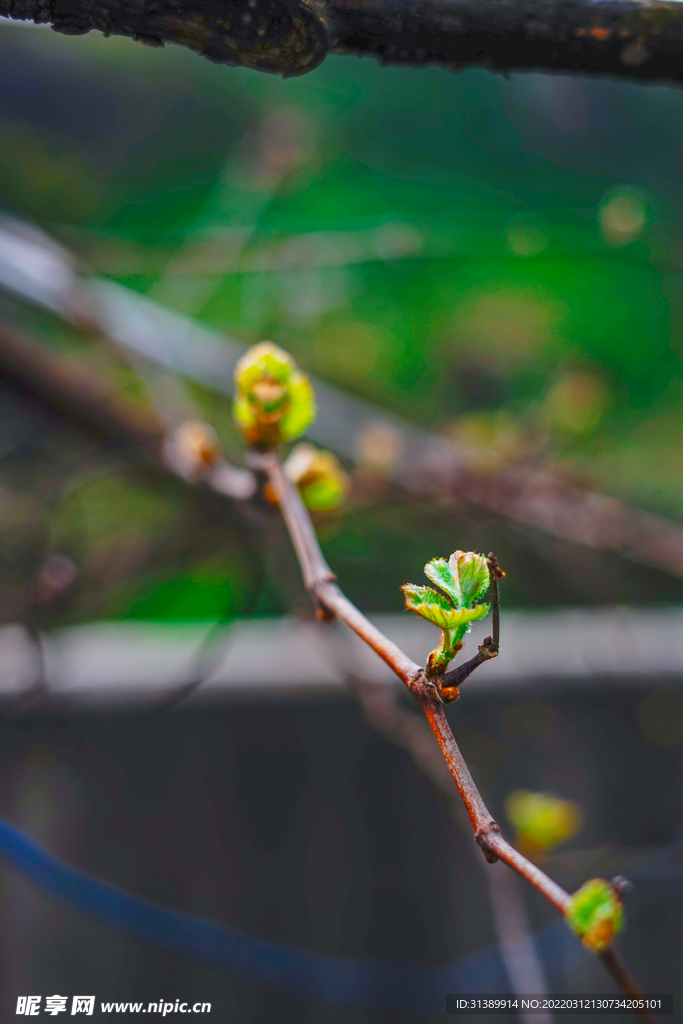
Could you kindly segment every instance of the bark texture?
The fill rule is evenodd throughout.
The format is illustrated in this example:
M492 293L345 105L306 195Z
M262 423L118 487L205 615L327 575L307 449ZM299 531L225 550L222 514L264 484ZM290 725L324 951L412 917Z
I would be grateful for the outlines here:
M323 0L0 0L0 15L50 24L56 31L71 35L80 35L95 29L107 35L126 35L148 46L158 47L170 42L183 45L218 63L245 66L267 72L289 76L301 74L317 66L330 50L328 14Z
M383 61L413 65L438 64L454 69L478 64L500 70L537 69L619 76L649 80L679 81L683 68L683 4L677 0L188 0L0 0L0 15L51 24L56 31L76 35L96 29L106 34L124 34L153 47L172 42L187 46L211 60L228 65L240 65L285 76L302 74L316 67L331 51L374 55Z

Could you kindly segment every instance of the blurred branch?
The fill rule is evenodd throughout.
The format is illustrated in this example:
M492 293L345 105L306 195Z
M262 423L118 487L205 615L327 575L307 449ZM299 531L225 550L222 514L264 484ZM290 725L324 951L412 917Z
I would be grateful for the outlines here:
M216 492L228 497L245 500L255 492L255 482L251 473L230 465L227 461L202 447L202 437L188 437L190 430L170 432L155 413L125 399L113 385L78 363L58 356L6 324L0 324L0 372L41 405L48 408L78 430L137 461L142 460L155 469L195 481L200 479Z
M449 725L438 690L422 668L405 655L401 649L381 633L346 597L334 581L334 576L323 557L308 513L297 490L288 480L276 452L251 449L253 465L266 475L275 493L301 567L306 586L317 604L320 618L337 617L366 642L396 673L420 706L435 737L448 770L460 794L470 820L476 841L491 864L500 858L516 871L565 917L570 906L571 896L505 840L477 788ZM627 994L633 994L631 986L637 984L613 949L605 965ZM636 1010L638 1017L645 1024L653 1024L655 1018L646 1010ZM416 734L402 727L401 735L407 739ZM418 740L419 755L424 758L422 741ZM495 571L495 562L490 568L491 576Z
M321 411L307 433L312 440L354 464L369 434L381 432L393 454L381 470L387 479L420 498L471 502L500 516L593 549L609 551L668 573L683 576L683 526L571 482L558 467L512 464L493 470L479 470L456 444L312 377ZM244 348L230 339L218 337L111 282L93 281L88 296L99 331L121 345L225 394L232 394L232 371Z
M501 955L514 995L521 996L530 993L548 994L542 967L531 934L530 926L517 875L493 867L486 871L491 907ZM550 1024L553 1018L552 1012L548 1011L528 1013L521 1009L520 1017L524 1024Z
M632 0L548 0L537 3L523 0L411 0L399 6L389 0L248 0L221 11L203 0L189 8L178 0L168 0L162 8L112 0L52 2L0 0L0 15L51 23L57 31L77 35L95 29L110 34L125 35L155 47L177 42L219 63L244 66L286 76L303 74L315 68L330 52L370 54L385 62L422 66L435 63L453 69L476 65L500 70L543 69L567 72L617 75L638 79L679 81L683 64L683 12L676 0L655 0L645 4Z
M381 471L387 479L420 498L469 502L505 518L594 549L612 552L668 573L683 576L683 526L572 482L557 467L518 463L482 471L452 442L327 384L313 379L321 412L307 433L313 441L354 463L369 434L381 432L390 455ZM75 274L75 258L41 231L6 216L0 218L0 285L29 303L48 308L74 327L205 385L219 393L232 395L232 371L245 347L233 340L216 334L113 282ZM16 374L26 376L18 363L17 343L9 354ZM160 440L157 424L155 438L148 437L149 424L142 432L144 444L155 446ZM101 420L98 402L82 409L81 422L92 412ZM47 371L48 351L35 345L34 366L44 357ZM46 382L53 392L57 386L42 375L33 381L36 391ZM225 474L228 482L237 485L237 476Z

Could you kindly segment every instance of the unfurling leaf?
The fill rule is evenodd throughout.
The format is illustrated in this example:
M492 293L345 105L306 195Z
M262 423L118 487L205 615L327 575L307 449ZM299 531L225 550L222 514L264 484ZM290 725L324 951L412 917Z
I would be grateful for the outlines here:
M447 616L454 611L453 607L447 599L430 587L406 584L401 587L404 595L406 609L445 629L448 628Z
M462 641L469 628L471 622L484 618L490 610L489 605L474 602L484 594L490 583L489 567L485 556L473 552L455 551L448 562L442 558L433 559L425 565L424 572L431 582L440 588L440 593L428 587L407 584L402 587L407 609L442 628L442 642L429 656L427 667L428 673L433 676L441 674L462 647Z
M434 558L424 566L424 572L428 579L442 590L454 603L458 607L459 605L460 591L458 586L452 575L448 562L442 558Z
M316 411L313 389L307 377L298 370L291 356L270 342L262 342L249 350L238 362L235 372L236 396L234 406L235 419L249 444L276 444L295 438L305 431L315 417Z
M540 855L576 835L581 826L581 810L575 802L558 798L550 794L518 790L509 795L505 802L505 811L509 820L516 830L519 844L525 853Z
M405 598L407 609L417 614L443 629L455 629L485 617L489 611L489 605L480 605L469 609L465 608L459 609L454 608L446 598L430 588L407 584L402 587Z
M605 879L594 879L587 882L571 896L570 902L565 914L568 923L572 929L581 939L584 945L595 953L601 953L610 945L614 937L623 927L623 910L621 902L612 886Z
M486 557L480 554L457 550L451 555L448 564L449 569L455 584L458 594L456 601L459 607L469 607L484 595L490 584L489 568Z

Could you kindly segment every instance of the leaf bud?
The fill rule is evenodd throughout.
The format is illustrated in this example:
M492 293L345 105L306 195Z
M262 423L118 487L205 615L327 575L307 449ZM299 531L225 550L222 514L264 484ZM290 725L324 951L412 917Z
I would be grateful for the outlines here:
M313 389L307 377L299 371L291 356L270 342L263 342L250 349L239 361L235 370L236 393L234 407L235 419L248 443L272 445L293 439L303 433L315 417L316 411Z
M613 887L606 880L597 878L587 882L571 896L569 905L565 913L566 920L571 928L581 939L584 945L597 955L610 946L614 937L623 927L623 910L621 902Z
M510 793L505 802L505 811L509 820L516 830L519 847L528 855L542 855L551 849L576 835L581 826L581 811L578 805L572 801L561 799L550 794L519 790Z
M207 422L197 419L189 419L182 422L169 437L165 445L165 457L174 470L180 473L189 480L196 481L202 478L207 470L214 468L221 461L222 453L218 437L213 427Z
M331 511L339 507L347 497L350 487L349 478L338 459L333 453L302 442L291 451L283 464L285 472L289 478L299 489L303 502L310 511Z
M406 608L442 629L442 640L440 646L430 653L427 664L427 671L430 676L440 675L462 647L462 642L472 623L485 617L491 609L488 604L474 604L486 591L490 583L489 567L486 557L476 553L457 550L451 556L448 562L442 558L433 559L425 565L424 571L429 580L439 588L441 593L429 587L406 584L402 586Z

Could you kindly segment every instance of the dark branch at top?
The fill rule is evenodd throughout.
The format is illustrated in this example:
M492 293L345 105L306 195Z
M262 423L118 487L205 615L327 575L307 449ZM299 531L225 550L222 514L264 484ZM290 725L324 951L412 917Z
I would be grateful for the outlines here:
M223 0L165 0L161 5L127 0L0 0L0 15L51 23L57 31L76 35L96 29L108 34L126 35L154 47L171 41L188 47L215 62L289 76L303 74L319 65L329 52L371 54L386 62L416 65L438 64L455 70L469 66L484 66L503 71L536 69L679 82L683 68L683 4L675 0L411 0Z
M505 71L543 69L567 72L594 73L651 79L680 80L683 63L683 5L677 2L643 3L638 0L416 0L398 4L395 0L330 0L342 26L337 52L369 52L391 63L423 64L436 63L455 69L477 65Z

